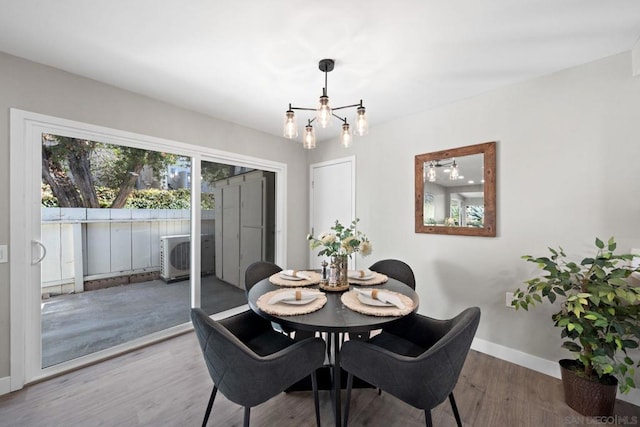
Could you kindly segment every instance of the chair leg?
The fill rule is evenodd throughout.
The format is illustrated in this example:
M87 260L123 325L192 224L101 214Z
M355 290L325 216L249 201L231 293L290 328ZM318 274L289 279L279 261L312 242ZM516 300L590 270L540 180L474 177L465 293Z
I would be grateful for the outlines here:
M454 398L453 392L449 393L449 398L450 402L457 424L458 427L462 427L462 424L458 409Z
M245 427L249 427L250 417L250 407L245 407L244 414L244 421L243 426Z
M426 427L433 427L431 413L432 412L428 409L426 409L425 412L425 417Z
M345 400L346 400L345 404L344 417L343 425L344 427L348 426L348 420L350 404L352 387L353 381L353 374L349 372L347 378L347 389L346 396Z
M205 427L208 421L216 395L217 391L217 386L214 385L208 404L204 418L202 425L202 427Z
M311 378L313 394L314 398L314 403L316 419L316 423L317 427L321 427L320 414L319 401L318 388L316 371L314 370L311 374Z

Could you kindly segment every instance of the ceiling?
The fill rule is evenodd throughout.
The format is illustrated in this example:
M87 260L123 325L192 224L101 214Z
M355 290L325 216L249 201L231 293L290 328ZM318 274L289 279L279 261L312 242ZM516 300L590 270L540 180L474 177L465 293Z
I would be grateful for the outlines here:
M336 59L335 70L328 74L328 94L333 106L353 104L363 99L372 129L377 124L631 49L640 37L640 0L472 0L338 1L306 2L250 0L215 1L211 0L110 0L101 2L84 0L0 0L0 51L81 75L214 117L280 136L283 116L288 105L315 107L325 80L317 65L320 58ZM337 138L338 126L318 133L318 139ZM298 112L299 124L308 116Z

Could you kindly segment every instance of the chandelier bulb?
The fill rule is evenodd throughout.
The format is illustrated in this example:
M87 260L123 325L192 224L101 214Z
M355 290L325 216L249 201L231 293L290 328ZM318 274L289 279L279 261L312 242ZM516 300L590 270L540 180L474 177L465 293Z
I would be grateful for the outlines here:
M319 104L316 113L316 119L319 124L322 128L328 127L331 122L332 114L332 110L329 104L329 98L326 94L326 92L322 95L319 100Z
M350 127L348 123L344 123L342 126L342 130L340 136L340 141L342 145L346 148L348 148L351 146L352 138Z
M432 161L429 165L427 173L427 180L430 182L435 182L436 180L436 171L435 166L433 162Z
M316 144L315 131L313 127L310 122L309 123L305 128L305 130L303 138L303 148L308 149L312 149L316 148Z
M285 112L284 122L283 129L283 133L286 138L292 139L298 137L298 131L295 114L291 108Z
M365 136L368 132L368 120L366 114L366 110L362 103L362 99L360 102L360 106L357 108L355 122L355 133L359 136Z
M452 180L457 180L459 176L459 173L457 164L455 160L453 160L453 162L450 173L449 179Z

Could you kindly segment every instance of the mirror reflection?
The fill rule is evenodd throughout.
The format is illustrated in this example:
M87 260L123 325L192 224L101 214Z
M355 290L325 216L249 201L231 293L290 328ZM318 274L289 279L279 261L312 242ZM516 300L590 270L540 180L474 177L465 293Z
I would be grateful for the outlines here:
M416 232L427 233L487 236L495 236L495 142L488 143L417 155L415 159L416 177L416 205L415 220Z
M423 221L424 225L445 226L477 227L482 228L484 224L484 178L483 153L457 158L431 160L423 163L424 175L424 192Z

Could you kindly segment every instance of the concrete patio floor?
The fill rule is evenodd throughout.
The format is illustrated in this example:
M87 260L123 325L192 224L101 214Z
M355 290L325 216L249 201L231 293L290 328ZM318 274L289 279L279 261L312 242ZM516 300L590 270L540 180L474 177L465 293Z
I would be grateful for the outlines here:
M190 299L189 280L167 283L161 280L144 282L73 294L56 296L42 301L42 335L43 367L47 367L101 350L190 321ZM209 314L217 313L247 303L244 291L211 275L201 278L201 306Z

